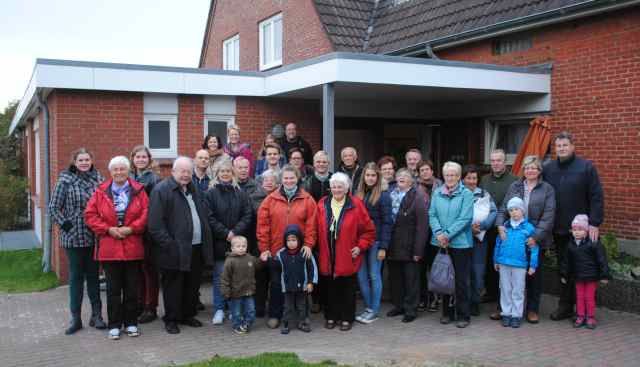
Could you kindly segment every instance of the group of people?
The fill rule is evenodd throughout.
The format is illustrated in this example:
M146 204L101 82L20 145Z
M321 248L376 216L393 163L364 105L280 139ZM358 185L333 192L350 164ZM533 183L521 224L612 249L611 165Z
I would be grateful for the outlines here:
M490 316L506 326L519 327L522 319L537 324L542 287L540 266L547 248L557 247L563 287L559 308L551 316L555 321L571 317L577 293L575 326L595 327L595 293L597 282L610 278L603 248L598 239L598 228L603 220L603 195L597 172L592 163L576 156L572 135L561 132L554 141L557 158L543 166L538 156L525 157L523 178L518 178L507 171L504 150L491 151L491 173L482 177L477 166L446 162L442 168L442 180L436 178L436 167L416 149L407 151L402 169L391 155L362 165L353 146L342 149L338 171L331 173L328 153L319 150L313 155L309 144L297 135L296 124L290 123L280 141L268 135L255 161L248 144L240 142L240 131L235 125L229 128L227 145L217 136L207 136L193 158L181 156L174 160L170 177L160 180L148 147L136 146L128 157L116 156L108 163L110 178L105 179L93 165L93 155L84 148L74 151L69 168L60 173L48 210L60 230L60 241L69 261L71 323L65 334L72 334L82 328L81 309L85 278L92 307L90 326L108 330L109 339L119 339L123 331L129 336L139 336L138 324L156 320L160 286L163 298L165 331L177 335L181 326L202 327L196 316L203 307L199 290L204 269L212 268L212 324L221 325L229 315L234 333L249 333L257 317L267 317L267 326L287 334L294 328L304 332L311 332L310 313L323 311L326 329L351 330L354 321L369 325L380 317L383 284L382 269L387 266L392 306L386 317L402 316L402 322L413 322L421 311L442 309L441 323L465 328L479 312L479 304L499 286L499 312ZM455 294L439 295L428 291L427 280L432 261L440 251L450 256L455 274ZM106 277L108 323L103 322L98 276L100 266ZM357 289L363 297L364 310L356 312Z

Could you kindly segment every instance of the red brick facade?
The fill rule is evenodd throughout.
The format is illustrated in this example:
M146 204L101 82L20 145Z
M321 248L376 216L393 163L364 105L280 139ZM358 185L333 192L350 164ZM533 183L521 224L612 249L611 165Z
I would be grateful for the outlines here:
M258 23L282 12L283 24L283 66L332 52L333 48L318 17L313 0L292 0L286 1L264 0L256 0L249 2L240 2L236 0L216 0L213 20L207 33L206 48L202 51L206 54L200 67L222 69L223 41L239 33L240 41L240 71L254 71L259 70L259 58Z

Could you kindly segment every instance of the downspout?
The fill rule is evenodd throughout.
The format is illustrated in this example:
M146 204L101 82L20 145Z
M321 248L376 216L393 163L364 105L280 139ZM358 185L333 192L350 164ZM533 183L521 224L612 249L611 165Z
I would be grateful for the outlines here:
M439 58L434 52L432 47L430 43L427 43L425 46L425 51L429 58L432 59L438 60Z
M50 197L50 140L49 127L50 119L48 105L40 93L36 93L39 110L43 112L42 126L44 134L44 184L44 194L45 216L44 220L45 228L43 246L42 268L44 272L51 272L52 248L52 228L51 217L48 208Z

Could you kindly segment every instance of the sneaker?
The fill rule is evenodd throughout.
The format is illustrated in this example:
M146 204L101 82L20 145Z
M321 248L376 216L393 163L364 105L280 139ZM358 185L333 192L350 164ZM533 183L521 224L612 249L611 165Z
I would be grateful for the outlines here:
M250 329L250 326L246 324L244 324L240 326L241 329L248 333Z
M130 337L136 337L140 335L139 331L137 327L138 326L128 326L126 329L126 334Z
M363 320L367 318L371 311L369 309L365 309L363 312L355 317L355 320L361 323L365 323L364 322Z
M510 326L513 328L520 328L521 324L521 318L517 317L513 317L511 320Z
M109 331L108 338L111 340L119 340L120 338L120 329L118 328L114 328Z
M224 311L222 310L217 310L214 315L212 322L215 325L219 325L223 324L224 320Z
M283 321L281 326L281 330L280 330L283 335L289 334L290 330L288 324L288 322L284 321Z
M511 317L509 316L502 316L502 326L505 327L509 327L511 324Z
M592 330L596 328L597 324L595 318L589 317L586 321L586 326L587 328Z
M364 324L369 324L379 319L376 313L370 312L359 321Z
M232 328L233 332L239 335L245 334L248 332L241 326L237 327L234 327Z
M585 325L585 321L586 321L584 317L580 316L578 316L573 324L574 328L579 328Z

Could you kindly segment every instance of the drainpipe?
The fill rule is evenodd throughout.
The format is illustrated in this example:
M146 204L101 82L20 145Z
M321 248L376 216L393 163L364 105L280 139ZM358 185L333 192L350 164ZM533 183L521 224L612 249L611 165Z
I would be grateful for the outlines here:
M44 222L45 226L43 246L43 253L42 264L43 272L47 272L51 271L52 250L51 241L52 243L52 228L51 217L48 209L48 205L50 200L50 140L49 127L50 119L48 106L40 93L36 93L39 110L43 112L42 126L44 134L44 178L43 182L45 183L44 188L45 218Z
M439 58L434 52L432 47L430 43L427 43L425 46L425 51L429 58L432 59L438 60Z

